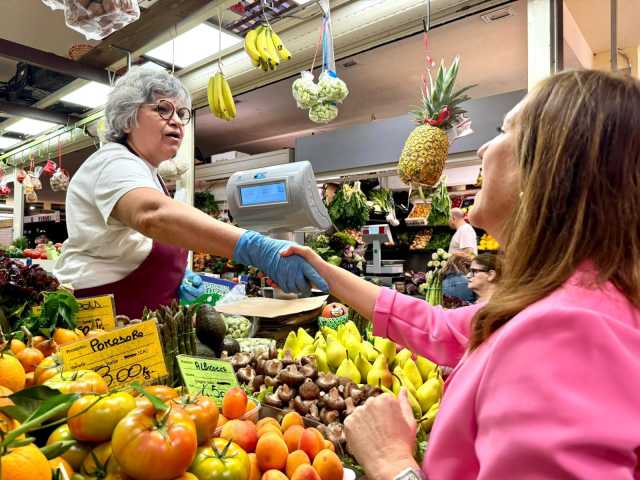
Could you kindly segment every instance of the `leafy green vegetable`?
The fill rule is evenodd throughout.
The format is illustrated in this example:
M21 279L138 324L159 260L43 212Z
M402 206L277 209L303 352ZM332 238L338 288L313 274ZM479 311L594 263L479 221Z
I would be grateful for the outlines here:
M366 197L360 188L360 182L356 181L353 187L346 183L338 190L332 202L329 207L328 211L332 221L339 230L343 230L347 228L359 229L369 221L369 210Z
M451 215L451 201L446 186L446 176L443 176L440 182L431 196L432 202L432 209L430 213L428 221L429 225L446 225L449 223Z
M392 193L390 189L381 188L372 190L369 194L369 200L368 204L375 213L389 213L394 209L393 202Z
M42 307L41 318L43 321L41 326L53 329L60 326L70 329L76 329L76 317L79 310L79 306L75 296L65 290L60 290L53 292L44 292L44 299Z
M196 192L194 196L194 206L198 209L210 215L217 215L219 212L219 208L213 193L205 191L206 192Z
M63 395L59 391L43 385L40 385L22 390L12 394L8 397L13 403L13 405L0 407L0 411L17 420L22 423L28 420L36 417L50 409L66 401L77 398L77 394L71 394Z

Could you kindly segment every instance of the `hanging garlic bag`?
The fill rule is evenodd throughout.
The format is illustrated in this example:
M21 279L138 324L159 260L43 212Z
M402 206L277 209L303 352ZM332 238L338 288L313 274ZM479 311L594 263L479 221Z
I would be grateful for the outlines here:
M68 27L81 33L89 40L100 40L114 32L137 20L141 16L137 0L64 0L65 20Z
M51 176L50 181L50 186L52 190L56 192L59 191L66 191L68 187L70 178L68 172L62 168L58 168L55 173Z
M349 93L348 87L344 81L337 77L336 71L326 70L320 74L318 85L319 91L318 96L322 99L326 101L342 103Z
M64 4L63 0L41 0L43 4L50 8L52 10L64 10Z
M295 80L292 85L292 94L297 103L298 108L303 109L309 109L318 103L318 94L320 87L315 83L313 74L309 71L305 71L301 72L301 77Z

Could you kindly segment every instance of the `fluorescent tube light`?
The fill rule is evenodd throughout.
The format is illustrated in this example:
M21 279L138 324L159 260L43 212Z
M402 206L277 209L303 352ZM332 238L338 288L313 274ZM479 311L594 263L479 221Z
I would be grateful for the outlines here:
M12 138L0 136L0 149L7 149L21 142L19 139Z
M27 118L23 118L14 124L10 126L5 128L5 130L22 134L27 135L36 135L40 133L44 132L54 127L59 125L59 124L38 120Z
M61 101L89 108L96 108L102 106L106 103L108 95L111 91L113 87L96 82L91 82L82 86L61 98Z
M218 28L206 23L202 23L194 28L159 46L146 53L146 55L160 60L169 64L175 63L178 68L184 68L196 63L225 49L240 42L240 38L223 31L221 34L221 47L219 43L220 32Z

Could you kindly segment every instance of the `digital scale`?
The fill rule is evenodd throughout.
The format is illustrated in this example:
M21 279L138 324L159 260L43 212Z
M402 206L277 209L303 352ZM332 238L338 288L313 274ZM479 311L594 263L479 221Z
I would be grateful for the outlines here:
M314 173L310 162L302 161L233 173L228 182L226 188L229 210L239 226L265 233L278 233L292 238L294 231L324 231L330 228L331 220L318 190Z
M371 243L373 255L372 263L367 263L366 268L366 273L370 274L387 275L402 275L404 270L404 260L382 260L382 243L393 241L389 224L381 224L379 225L370 225L362 227L361 232L363 236L363 241L367 244Z

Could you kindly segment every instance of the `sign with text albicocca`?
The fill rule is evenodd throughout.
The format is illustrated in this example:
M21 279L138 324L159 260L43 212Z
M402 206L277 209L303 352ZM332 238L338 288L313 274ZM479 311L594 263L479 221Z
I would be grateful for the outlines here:
M76 318L77 328L81 330L85 336L91 330L112 330L116 328L114 295L103 295L99 296L77 299L79 310ZM37 306L33 308L33 314L39 314L42 308Z
M145 383L168 375L156 324L153 319L101 334L95 337L83 339L64 346L60 350L64 371L85 370L94 370L104 378L110 389L125 386L134 382Z
M202 394L213 397L220 406L222 404L222 400L226 392L234 386L238 386L238 382L233 368L230 362L222 360L196 357L184 355L178 355L177 358L180 371L185 385L189 394Z

